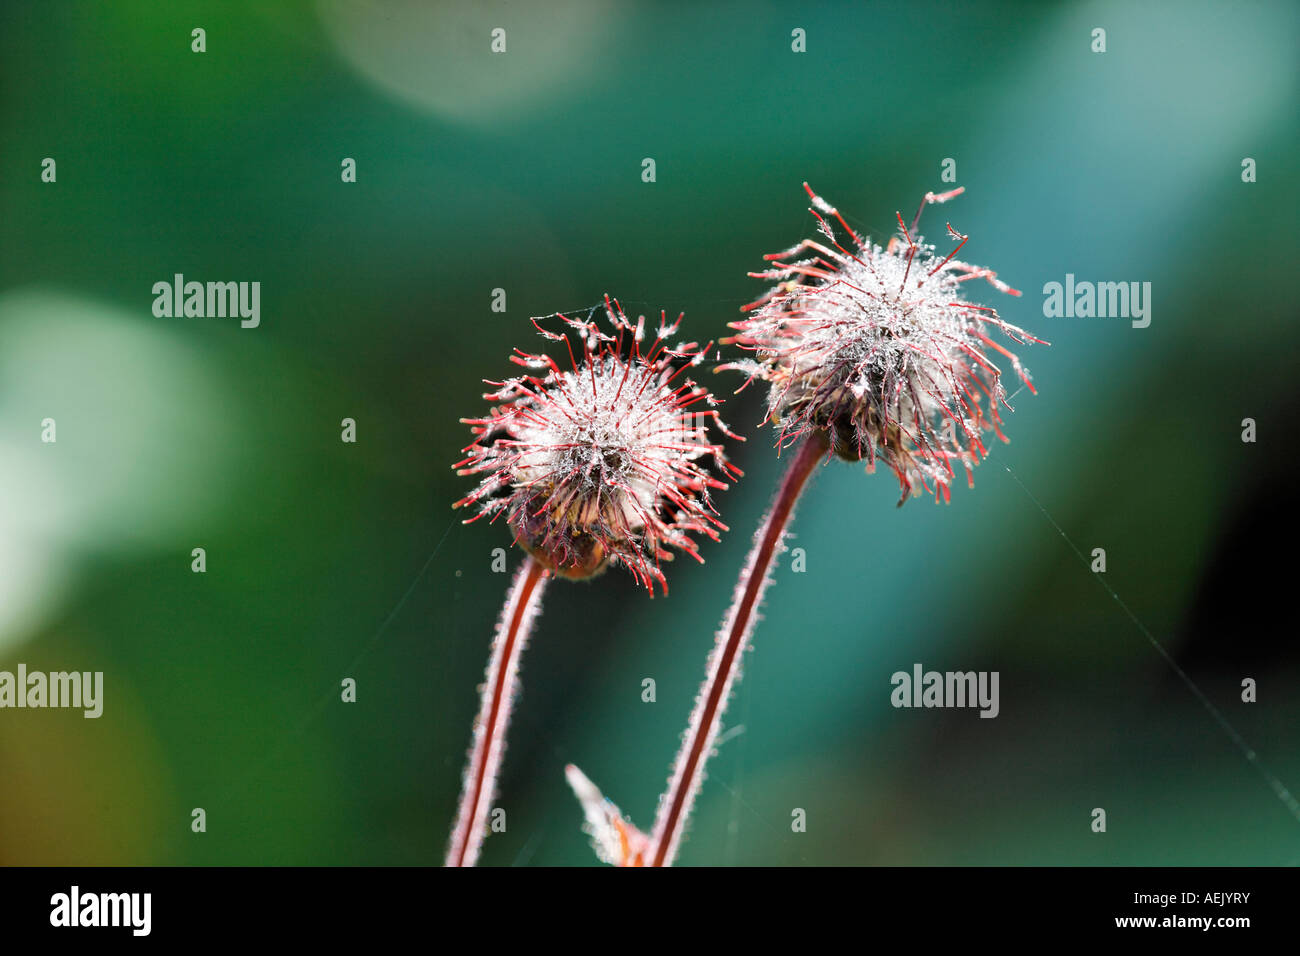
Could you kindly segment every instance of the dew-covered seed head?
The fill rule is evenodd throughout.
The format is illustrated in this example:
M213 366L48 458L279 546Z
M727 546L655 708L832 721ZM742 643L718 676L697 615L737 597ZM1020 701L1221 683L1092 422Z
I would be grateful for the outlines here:
M856 235L835 209L806 186L822 236L765 257L773 266L752 276L778 281L763 297L745 308L751 315L731 325L739 332L730 340L753 353L753 357L726 365L769 383L769 418L780 428L778 445L785 446L815 431L825 431L837 456L866 462L870 472L878 459L892 469L900 481L902 500L925 491L946 502L957 464L973 483L973 466L988 453L983 434L991 430L1004 440L998 406L1010 407L994 352L1008 362L1031 392L1034 388L1016 356L990 337L994 332L1020 344L1041 341L1000 319L995 310L966 301L963 283L983 278L1003 293L1020 295L989 271L954 258L968 239L948 225L947 232L957 246L944 257L916 234L920 211L910 230L899 215L899 232L883 247ZM964 190L927 194L921 205L946 202ZM848 236L842 246L827 218L832 216Z
M739 474L710 435L711 426L733 438L716 413L717 400L683 373L702 361L711 344L668 346L682 318L670 324L663 314L652 340L647 341L646 319L629 320L617 302L606 297L604 311L609 330L603 332L593 313L585 319L552 316L559 333L534 320L539 333L562 350L563 365L548 355L517 352L511 359L530 373L501 382L485 398L494 403L486 419L465 419L476 437L457 466L459 475L482 475L479 486L456 506L477 506L475 519L505 517L520 545L556 575L588 578L612 563L625 565L653 594L655 582L667 590L660 564L677 549L699 559L694 533L716 540L725 527L717 518L709 494Z

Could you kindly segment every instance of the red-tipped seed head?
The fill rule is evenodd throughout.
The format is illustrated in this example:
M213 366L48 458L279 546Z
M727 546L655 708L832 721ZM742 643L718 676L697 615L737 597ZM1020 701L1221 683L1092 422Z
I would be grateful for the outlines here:
M554 333L535 320L539 332L552 343L565 343L567 368L545 354L516 353L511 360L532 372L503 382L487 382L497 390L484 396L494 404L487 418L465 420L476 438L457 467L460 475L482 475L481 483L456 506L476 505L478 512L472 519L505 516L519 544L551 571L565 577L586 578L620 562L653 594L655 582L667 590L660 563L671 558L670 546L700 559L693 533L716 539L725 526L716 518L709 491L726 487L725 479L739 475L710 436L710 425L734 438L716 414L714 397L681 373L702 361L710 345L666 345L682 318L670 324L663 314L654 337L648 344L644 317L630 321L616 301L605 298L604 312L611 331L605 332L595 320L554 316L564 331Z
M1042 341L1001 320L995 311L966 301L962 283L983 277L1002 292L1020 295L987 270L954 258L968 238L947 226L956 247L943 258L915 233L920 211L910 230L899 215L899 232L884 248L856 235L835 209L806 186L823 237L766 257L773 266L753 276L779 281L763 298L745 308L752 314L731 326L739 331L731 341L753 352L755 357L725 365L770 383L769 418L780 427L779 445L785 446L816 430L827 430L836 454L850 460L865 460L870 472L878 458L894 471L901 485L901 502L926 490L946 502L956 462L973 482L972 467L988 453L983 436L990 429L1001 438L999 405L1009 406L999 367L990 356L990 350L1005 358L1030 390L1034 388L1016 356L989 337L995 331L1018 343ZM928 193L921 205L949 200L962 189L943 194ZM833 217L848 236L842 246L827 217Z

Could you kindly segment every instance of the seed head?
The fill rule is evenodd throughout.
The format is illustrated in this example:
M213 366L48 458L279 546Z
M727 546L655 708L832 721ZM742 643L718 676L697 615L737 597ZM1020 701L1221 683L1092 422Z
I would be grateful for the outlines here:
M925 195L910 231L898 214L899 231L884 248L858 236L831 205L804 184L825 242L809 239L783 252L764 256L774 266L751 276L778 280L778 284L744 309L752 315L731 325L740 333L728 340L754 352L754 357L727 365L769 382L769 419L780 427L778 446L783 447L814 431L826 430L836 454L850 461L864 460L872 472L878 458L894 471L900 481L902 502L924 490L947 502L955 463L965 468L969 484L973 482L972 467L988 454L983 435L991 430L1004 440L998 406L1010 407L992 351L1006 359L1032 393L1034 387L1018 358L988 335L995 330L1018 344L1042 341L1001 320L993 309L965 301L961 284L982 277L1003 293L1021 295L988 270L955 259L968 237L947 226L948 235L959 244L943 259L915 232L926 204L946 202L964 190ZM841 245L825 216L834 217L850 239L850 248Z
M709 494L739 474L710 436L709 425L734 438L713 409L718 400L689 378L677 381L685 370L702 362L712 342L700 348L693 341L670 349L666 342L676 332L682 316L669 325L663 313L653 342L645 348L645 316L631 322L616 301L605 298L604 311L613 334L602 332L595 320L553 315L567 330L554 333L533 320L542 337L567 347L569 369L563 369L550 356L517 351L510 360L533 372L501 382L487 381L497 389L483 397L495 403L486 419L463 419L476 437L457 466L460 475L483 475L479 486L455 506L477 505L476 519L506 517L518 543L555 574L573 578L591 577L611 563L622 563L653 595L655 582L667 591L660 562L671 559L670 546L701 560L692 533L716 540L725 527L717 518ZM580 344L577 358L571 336Z

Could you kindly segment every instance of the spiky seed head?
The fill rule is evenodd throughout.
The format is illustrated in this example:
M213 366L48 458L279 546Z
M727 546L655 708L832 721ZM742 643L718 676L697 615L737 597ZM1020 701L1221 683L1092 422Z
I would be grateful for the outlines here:
M1031 392L1034 385L1017 357L989 336L995 331L1020 344L1042 341L1000 319L995 310L967 301L962 283L984 278L1001 292L1019 296L992 271L954 258L968 238L947 225L956 247L944 257L915 233L921 212L909 229L898 214L899 232L883 247L858 236L831 205L805 185L823 240L808 239L783 252L764 257L774 265L751 276L778 281L761 299L745 307L750 316L731 324L739 333L729 340L754 353L752 358L723 365L769 382L768 417L780 428L778 444L783 447L816 430L826 430L836 455L849 460L864 460L870 472L878 459L894 471L901 486L900 503L924 490L947 501L956 463L973 483L972 467L988 454L983 435L991 430L1004 440L998 406L1010 407L993 351L1007 361ZM927 193L920 206L945 202L964 191L960 188L943 194ZM826 217L833 217L847 236L844 246Z
M457 466L460 475L482 475L479 486L455 506L477 506L473 519L506 517L518 543L553 573L572 578L590 577L611 564L623 564L653 595L656 582L666 591L661 562L672 558L671 547L700 559L694 533L716 540L725 526L718 520L709 494L739 474L711 436L710 426L734 438L716 412L717 399L682 373L701 362L712 343L700 347L694 342L668 347L682 319L670 323L662 312L657 332L647 346L646 317L630 320L616 301L606 297L603 309L610 331L602 331L592 312L584 319L552 315L563 331L556 332L533 320L542 337L567 348L567 368L548 355L517 351L510 359L531 372L502 382L487 381L496 389L484 397L494 403L487 418L465 419L475 437Z

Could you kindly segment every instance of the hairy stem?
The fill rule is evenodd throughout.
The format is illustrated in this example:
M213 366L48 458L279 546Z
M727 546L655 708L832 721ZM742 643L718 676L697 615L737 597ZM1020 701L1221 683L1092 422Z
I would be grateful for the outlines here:
M519 665L531 628L538 614L547 576L544 568L529 555L514 577L493 643L477 718L458 811L445 862L445 866L473 866L477 861L505 747L505 737L513 701L517 694Z
M707 675L695 705L683 744L676 760L668 790L661 799L651 839L652 866L669 866L673 862L691 808L704 776L704 765L714 746L728 698L739 674L743 652L748 644L773 562L779 554L796 502L817 464L828 452L828 439L825 431L817 431L804 440L784 476L774 502L759 530L736 588L734 598L709 659Z

